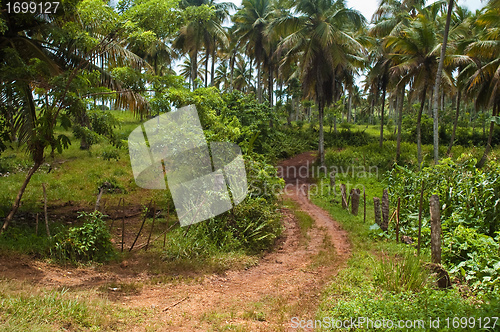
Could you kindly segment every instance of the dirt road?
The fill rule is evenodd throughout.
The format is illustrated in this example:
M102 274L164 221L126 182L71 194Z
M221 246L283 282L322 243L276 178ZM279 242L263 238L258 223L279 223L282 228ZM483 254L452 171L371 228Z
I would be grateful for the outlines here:
M309 201L306 196L309 179L290 172L284 177L287 184L286 196L299 204L301 210L305 211L314 219L316 224L309 233L308 243L301 243L297 221L290 211L284 211L284 221L285 229L281 243L275 252L265 255L257 266L247 270L227 272L225 276L214 276L205 278L201 283L191 285L161 286L143 290L140 295L128 299L128 306L157 306L161 308L170 307L166 312L158 312L157 319L165 323L167 331L202 331L221 330L225 328L239 328L243 331L294 331L291 327L291 317L314 319L317 307L323 287L337 271L343 267L351 251L347 235L327 213ZM302 167L312 163L314 157L312 153L303 153L280 164L282 170Z
M224 330L249 331L292 331L291 318L314 319L324 286L345 264L351 250L347 235L326 212L310 202L307 197L307 190L310 180L306 173L293 171L301 167L305 171L315 158L311 152L298 155L280 164L280 169L291 171L282 173L287 185L285 196L297 203L299 207L314 219L315 223L305 239L301 234L296 218L289 210L283 209L283 222L285 229L274 251L263 256L256 265L247 269L205 276L192 281L174 281L154 284L147 273L135 273L131 267L125 268L118 267L101 269L76 268L70 269L31 260L20 262L3 262L0 276L17 279L26 279L44 286L84 288L109 287L109 282L134 283L142 284L137 291L119 295L109 292L109 298L119 305L136 308L148 308L148 318L138 326L130 326L131 331L220 331Z

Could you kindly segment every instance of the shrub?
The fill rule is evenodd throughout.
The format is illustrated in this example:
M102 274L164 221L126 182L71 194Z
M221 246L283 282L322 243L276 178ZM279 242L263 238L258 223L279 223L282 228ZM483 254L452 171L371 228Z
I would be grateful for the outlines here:
M111 159L113 159L117 161L120 159L120 155L118 150L114 148L108 148L101 153L101 156L104 160L111 161Z
M78 218L85 218L84 225L77 227L72 227L58 234L54 238L54 243L50 250L51 256L56 260L60 262L85 262L92 261L101 262L109 260L115 256L115 252L111 241L111 237L107 225L103 219L104 215L98 211L90 213L80 212Z

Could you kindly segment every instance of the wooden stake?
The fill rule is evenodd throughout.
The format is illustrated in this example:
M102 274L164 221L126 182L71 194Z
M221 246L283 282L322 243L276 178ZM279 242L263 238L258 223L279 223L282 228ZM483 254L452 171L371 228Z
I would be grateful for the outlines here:
M99 189L99 191L96 202L94 212L97 211L98 211L100 203L101 198L104 190L103 189L101 186Z
M124 217L125 209L125 201L123 197L122 204L122 237L121 248L121 252L123 252L124 245L125 227L125 215Z
M424 187L424 182L422 179L420 197L419 208L418 221L419 219L418 233L417 252L418 256L420 254L421 242L421 238L422 218L423 203Z
M388 230L389 218L390 209L389 208L389 200L388 193L387 189L384 189L382 199L382 224L381 226L382 230L386 231Z
M346 186L345 184L341 184L341 190L342 204L342 208L347 209L348 206L346 194Z
M136 237L129 250L130 253L135 244L139 237L144 225L147 218L147 214L150 210L152 202L152 200L151 200L147 209L144 215L143 221L138 232Z
M373 197L374 205L374 213L375 221L380 227L381 225L381 217L380 202L380 198L376 197Z
M150 241L154 226L156 215L156 203L154 203L153 208L153 219L151 228L149 234L148 238L145 248L146 252L147 251Z
M44 208L45 220L46 232L48 237L51 238L48 221L47 202L46 188L46 184L44 183L42 183L43 192L44 200Z
M167 215L166 224L167 230L165 232L163 242L163 248L165 248L166 244L166 238L167 234L169 227L168 229L169 215L169 205L167 202Z
M365 188L363 185L363 194L364 210L364 218L363 220L365 224L366 222L366 195Z
M430 204L431 226L431 252L432 262L436 264L441 264L441 231L440 214L439 195L432 195L430 198Z
M358 214L359 205L360 195L360 189L356 188L357 189L353 189L352 193L351 210L352 214L357 216Z
M398 197L397 205L396 222L396 242L399 242L399 233L400 215L400 197Z

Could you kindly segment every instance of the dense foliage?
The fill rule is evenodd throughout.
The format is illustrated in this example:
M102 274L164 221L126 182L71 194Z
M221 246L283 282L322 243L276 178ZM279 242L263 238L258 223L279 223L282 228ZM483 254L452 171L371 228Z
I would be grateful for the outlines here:
M439 195L440 200L443 237L443 259L445 264L455 273L471 284L473 288L480 288L492 290L497 289L500 284L500 215L499 211L500 195L500 168L496 162L481 170L475 167L476 160L464 154L459 162L454 162L449 159L444 160L438 165L431 167L425 168L420 172L415 172L406 167L396 166L388 175L389 190L392 204L396 203L397 197L401 197L401 232L416 239L418 231L418 213L422 184L424 189L423 210L423 224L422 233L426 235L430 234L429 196L433 194ZM428 246L429 236L423 236L424 245Z

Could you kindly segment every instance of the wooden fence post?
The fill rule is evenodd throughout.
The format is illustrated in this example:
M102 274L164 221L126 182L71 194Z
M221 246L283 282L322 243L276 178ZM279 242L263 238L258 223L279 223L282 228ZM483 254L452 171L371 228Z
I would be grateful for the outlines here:
M365 224L366 221L366 193L364 185L363 188L363 195L364 211L364 218L363 220Z
M441 229L440 214L439 195L432 195L430 198L430 203L431 225L431 252L432 262L436 264L441 264Z
M150 241L154 226L155 222L156 214L156 202L154 203L153 212L153 219L152 224L148 238L147 243L145 247L145 250L146 252L149 246Z
M348 207L347 201L346 186L345 184L341 184L341 194L342 204L342 208L347 209Z
M136 237L129 250L130 253L139 237L144 225L147 218L147 214L148 214L151 208L152 200L151 200L147 209L144 215L143 221L138 232Z
M382 199L382 219L383 219L381 227L383 231L387 231L389 222L389 215L390 211L389 210L389 200L388 193L387 189L384 189Z
M167 202L167 211L166 226L166 230L164 235L163 244L163 248L165 248L166 244L166 238L167 234L169 227L168 229L169 215L169 205Z
M401 201L400 197L398 197L397 204L396 221L396 242L399 242L399 233L400 215L400 201Z
M417 255L421 254L420 253L421 243L421 238L422 218L423 202L424 186L424 182L422 179L420 197L419 207L418 222L419 220L418 233L417 251Z
M123 197L122 204L122 235L121 248L121 252L123 252L124 246L125 227L125 215L124 217L125 209L125 200Z
M376 197L373 197L374 205L374 211L375 221L380 227L381 225L381 217L380 202L380 198Z
M353 189L352 194L351 207L351 211L353 215L358 215L359 202L361 193L359 188L355 188L357 189Z

